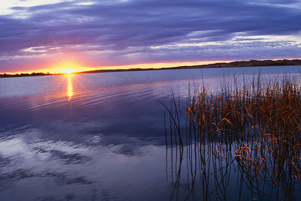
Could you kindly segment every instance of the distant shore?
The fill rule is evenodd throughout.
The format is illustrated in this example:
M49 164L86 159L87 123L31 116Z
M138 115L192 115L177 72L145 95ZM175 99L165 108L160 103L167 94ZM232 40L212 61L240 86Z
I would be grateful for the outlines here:
M141 68L123 69L101 70L84 71L80 72L74 72L73 74L97 73L116 72L138 71L160 70L184 69L190 69L211 68L217 68L238 67L248 67L269 66L292 66L296 65L296 66L300 65L301 67L301 61L300 59L296 59L290 60L284 59L282 60L258 60L242 61L226 62L201 65L185 66L170 67L154 68ZM41 76L58 75L67 74L65 73L54 73L56 74L50 73L37 72L33 72L31 73L22 73L10 74L4 73L0 74L0 78L15 77Z

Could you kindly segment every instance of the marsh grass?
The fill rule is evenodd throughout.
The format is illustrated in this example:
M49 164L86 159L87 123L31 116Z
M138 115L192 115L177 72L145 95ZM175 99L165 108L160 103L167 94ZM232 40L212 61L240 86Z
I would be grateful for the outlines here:
M240 184L248 187L260 199L295 200L294 191L301 189L301 159L300 155L301 147L301 123L301 89L298 76L275 76L271 78L263 78L260 73L249 80L244 78L240 80L235 76L223 82L218 90L213 90L203 85L197 89L194 89L193 94L188 94L186 105L183 105L173 97L172 102L172 109L168 109L170 134L166 136L166 142L170 142L171 148L175 144L177 159L179 154L179 163L171 161L171 164L178 164L176 176L175 187L179 186L181 170L181 166L184 155L183 147L186 147L187 163L189 167L191 182L191 191L193 195L197 166L199 166L203 188L204 201L209 198L208 185L210 172L206 173L208 164L215 166L213 173L217 187L212 191L218 192L219 196L226 200L226 192L229 185L230 172L226 169L232 167L241 171ZM186 131L181 127L180 118L182 112L186 118Z

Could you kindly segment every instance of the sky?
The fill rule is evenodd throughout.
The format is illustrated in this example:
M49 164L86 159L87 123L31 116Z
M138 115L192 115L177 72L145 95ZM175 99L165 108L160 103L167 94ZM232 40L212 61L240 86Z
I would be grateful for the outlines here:
M12 0L1 2L0 7L0 73L11 72L59 72L67 68L78 70L86 70L112 68L129 68L191 65L221 61L276 59L301 59L301 0L250 0L246 1L236 0L96 0Z

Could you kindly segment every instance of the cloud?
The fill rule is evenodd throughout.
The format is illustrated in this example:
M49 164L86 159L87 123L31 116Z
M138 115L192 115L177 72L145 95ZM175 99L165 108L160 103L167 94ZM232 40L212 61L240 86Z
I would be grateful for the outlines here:
M163 62L209 60L230 60L289 57L293 58L300 57L299 51L301 40L297 37L301 32L301 25L298 21L301 17L301 8L297 1L259 1L255 0L251 1L220 0L210 1L205 0L201 1L193 0L184 1L158 0L140 1L142 0L117 1L71 1L25 7L13 7L14 14L0 16L0 45L0 60L2 68L12 68L6 58L21 61L42 60L46 58L40 55L53 55L73 53L77 52L89 59L89 65L95 66L106 65L116 65L151 62ZM268 40L282 35L282 39L272 42ZM268 36L268 39L262 40L260 36ZM246 37L243 41L236 37ZM291 41L290 37L295 37L294 42Z

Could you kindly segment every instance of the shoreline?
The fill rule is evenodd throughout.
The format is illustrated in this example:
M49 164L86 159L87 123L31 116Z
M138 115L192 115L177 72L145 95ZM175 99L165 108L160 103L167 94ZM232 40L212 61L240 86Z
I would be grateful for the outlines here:
M223 62L225 63L217 63L201 65L185 66L168 67L156 68L144 68L146 69L141 68L123 69L101 70L95 70L76 72L71 73L73 74L77 74L98 73L121 72L143 71L164 70L171 70L192 69L215 68L228 68L251 67L260 67L287 66L301 66L301 61L300 59L296 59L290 60L285 59L281 60L259 60L241 61L227 62L229 63ZM23 77L43 76L60 75L64 75L68 73L54 73L56 74L38 72L38 73L34 72L32 73L24 73L8 74L4 73L0 74L0 78Z

